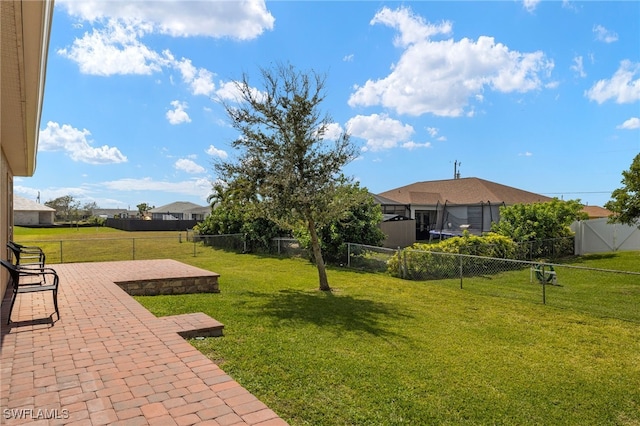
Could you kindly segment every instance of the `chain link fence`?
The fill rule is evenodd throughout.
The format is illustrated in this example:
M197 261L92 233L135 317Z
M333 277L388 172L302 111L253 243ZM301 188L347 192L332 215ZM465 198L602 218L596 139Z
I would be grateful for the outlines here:
M297 239L291 238L273 238L271 241L271 245L268 253L276 254L280 256L293 257L301 257L309 255L307 250L303 247L301 245Z
M392 249L349 243L348 248L348 257L344 263L351 268L373 272L385 273L408 280L423 281L484 295L527 300L562 308L586 311L597 315L640 322L640 272L620 271L585 267L575 264L551 263L480 256L469 254L458 254L405 249ZM174 236L160 237L109 238L29 241L27 245L38 245L45 251L47 263L56 263L150 259L205 255L210 247L238 252L246 252L247 248L242 234L217 235L179 234ZM278 238L271 241L270 253L288 257L309 255L294 238Z
M374 272L386 272L388 269L388 263L393 256L397 254L398 250L388 248L358 244L348 243L348 255L346 263L348 267L356 269Z
M452 288L459 288L473 293L510 299L518 299L545 304L553 307L587 312L600 316L640 322L640 272L601 269L569 264L487 257L472 255L403 249L393 250L350 244L348 263L349 267L375 272L386 272L393 276L414 281L423 281Z
M140 260L146 259L171 258L179 254L187 255L193 253L193 248L183 237L184 233L180 233L173 236L159 237L111 238L72 239L58 240L32 240L24 243L30 246L38 246L44 251L47 264L99 261Z
M192 233L187 233L187 239L194 243L194 256L198 255L196 244L201 243L206 246L219 249L247 253L248 248L243 234L230 234L210 235L206 235L190 232Z

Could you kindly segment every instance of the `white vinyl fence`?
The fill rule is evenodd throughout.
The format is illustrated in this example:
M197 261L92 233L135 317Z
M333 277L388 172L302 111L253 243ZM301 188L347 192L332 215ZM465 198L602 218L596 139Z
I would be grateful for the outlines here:
M635 226L608 223L606 218L574 222L571 227L575 234L575 254L579 255L591 253L596 253L631 250L640 250L640 229Z

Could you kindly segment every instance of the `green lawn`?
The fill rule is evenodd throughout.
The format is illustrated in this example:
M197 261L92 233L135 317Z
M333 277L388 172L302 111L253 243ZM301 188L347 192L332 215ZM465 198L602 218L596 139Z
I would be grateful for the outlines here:
M640 322L638 280L634 276L620 286L626 304L608 296L607 286L616 286L623 276L564 269L559 274L561 286L548 288L548 305L541 305L539 284L528 284L528 271L509 271L491 279L466 279L462 291L457 280L415 282L333 267L328 271L333 293L317 291L317 271L305 260L228 253L199 246L194 257L192 244L179 243L171 237L163 244L154 244L160 257L165 257L166 245L191 249L174 249L175 259L220 273L220 294L138 297L140 302L158 316L202 311L225 323L225 337L195 340L191 342L292 425L399 424L447 424L640 425ZM574 265L638 271L639 252L580 258ZM16 241L39 240L44 237L24 234L17 228ZM615 308L624 320L610 318L609 311ZM111 235L140 237L136 234L115 232ZM152 258L154 247L145 248L146 255ZM596 309L600 304L611 305L603 312ZM79 237L83 230L67 238Z

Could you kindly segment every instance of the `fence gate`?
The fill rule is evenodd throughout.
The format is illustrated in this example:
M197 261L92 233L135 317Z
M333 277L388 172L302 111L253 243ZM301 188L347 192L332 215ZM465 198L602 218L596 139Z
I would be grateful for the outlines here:
M575 254L580 255L589 253L608 252L622 250L640 250L640 230L638 227L620 224L609 224L605 218L575 222L572 226L575 233Z

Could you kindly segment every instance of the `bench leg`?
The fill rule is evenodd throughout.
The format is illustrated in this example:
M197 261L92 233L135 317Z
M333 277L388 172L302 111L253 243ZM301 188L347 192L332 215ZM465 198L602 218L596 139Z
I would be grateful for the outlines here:
M15 301L17 296L17 292L14 290L12 295L12 299L10 304L10 308L9 310L7 324L10 324L11 322L11 316Z
M53 293L53 298L55 310L56 313L59 321L60 317L58 306L58 301L57 299L58 293L57 289L52 291Z

